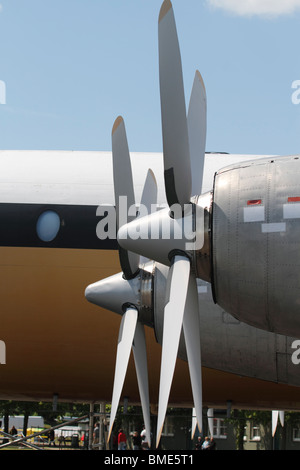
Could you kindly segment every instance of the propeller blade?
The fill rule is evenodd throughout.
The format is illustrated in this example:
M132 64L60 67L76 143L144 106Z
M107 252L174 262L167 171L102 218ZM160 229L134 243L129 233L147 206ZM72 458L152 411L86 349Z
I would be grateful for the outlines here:
M278 417L279 411L277 410L273 410L272 413L272 436L273 438L276 432L278 421Z
M208 424L210 435L212 438L213 436L213 421L214 409L212 408L210 408L207 410Z
M191 439L193 440L195 433L197 425L197 422L196 411L194 407L192 410L192 424L191 435Z
M275 410L273 410L272 413L272 438L275 435L278 423L278 417L280 421L282 427L284 427L284 411L280 410L281 411Z
M115 418L124 382L129 360L137 322L138 314L137 310L134 308L128 308L122 317L119 333L116 362L111 409L109 433L108 434L108 441L109 441Z
M146 344L144 326L138 321L136 328L133 344L132 346L133 350L139 390L146 433L146 438L150 448L151 443L150 422L150 402L149 397L148 374Z
M169 206L179 203L182 207L190 202L191 192L191 174L188 133L184 90L181 59L176 27L172 5L170 0L165 0L162 5L160 10L158 31L159 39L159 70L162 126L165 188L167 199Z
M132 174L130 157L126 133L123 117L119 116L114 123L112 131L112 142L113 170L115 199L117 218L117 231L125 224L135 218L135 216L128 216L128 212L129 208L135 205L135 199ZM139 268L139 256L135 253L126 250L119 245L119 255L121 267L126 279L130 279L135 276Z
M157 195L157 184L155 176L152 170L149 168L146 178L143 190L138 216L137 218L149 215L154 211L156 211ZM149 258L140 255L140 266L144 264L149 261Z
M198 293L195 275L190 275L183 320L183 326L188 362L191 381L194 404L196 412L197 422L200 434L202 431L202 382L201 359L200 330L200 321L198 301Z
M147 173L142 195L141 197L141 201L142 211L139 212L139 216L149 215L153 210L152 204L153 205L157 204L157 184L155 176L152 170L150 168ZM145 214L142 212L146 212Z
M201 75L199 71L196 71L190 100L187 120L188 126L189 142L192 176L192 195L201 195L202 189L203 172L205 155L206 138L207 118L207 106L205 86Z
M283 428L284 426L284 416L285 412L283 411L279 411L279 416L280 422L282 426Z
M159 404L158 411L157 430L156 447L159 444L167 408L170 391L176 362L180 337L188 288L190 271L190 261L184 256L176 255L174 259L168 275L168 283L169 299L165 307L164 314L163 339L162 346L162 353L160 377Z

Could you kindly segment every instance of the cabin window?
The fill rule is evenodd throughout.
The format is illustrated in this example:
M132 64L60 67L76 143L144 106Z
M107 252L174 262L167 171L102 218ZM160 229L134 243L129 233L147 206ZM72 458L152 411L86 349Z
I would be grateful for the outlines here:
M60 226L60 218L56 212L51 210L49 210L44 212L40 215L38 219L36 228L38 236L41 240L45 242L49 242L53 240L57 236Z

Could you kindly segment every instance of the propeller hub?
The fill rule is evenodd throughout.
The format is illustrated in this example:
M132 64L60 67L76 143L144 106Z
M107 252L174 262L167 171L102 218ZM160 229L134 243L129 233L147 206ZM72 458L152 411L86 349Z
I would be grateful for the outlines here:
M133 306L138 310L139 316L139 321L143 324L152 327L154 326L153 309L153 285L154 263L148 262L142 266L137 276L131 280L126 280L122 272L97 282L88 286L85 291L85 296L88 301L98 306L116 313L122 315L128 306Z
M210 192L203 195L193 197L190 204L185 205L183 213L180 205L174 205L170 208L161 209L156 212L146 216L138 218L128 224L122 226L118 233L118 242L125 249L129 251L134 252L165 265L170 267L173 257L177 254L184 254L191 260L193 269L197 277L207 281L211 281L211 232L210 228L212 201L212 193Z

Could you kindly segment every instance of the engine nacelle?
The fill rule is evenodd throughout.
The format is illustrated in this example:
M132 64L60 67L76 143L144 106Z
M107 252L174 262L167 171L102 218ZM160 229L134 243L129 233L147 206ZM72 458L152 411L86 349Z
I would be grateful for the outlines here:
M211 225L211 277L214 299L222 308L240 320L256 327L295 337L300 337L300 163L299 156L292 157L278 157L241 163L220 170L215 176Z

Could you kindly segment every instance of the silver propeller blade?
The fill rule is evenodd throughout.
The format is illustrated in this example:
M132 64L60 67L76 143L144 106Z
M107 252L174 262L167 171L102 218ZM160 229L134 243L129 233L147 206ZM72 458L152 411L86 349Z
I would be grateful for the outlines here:
M213 436L213 423L214 409L212 408L210 408L207 410L208 424L210 435L212 438Z
M144 329L143 325L138 321L138 311L134 308L128 308L122 318L119 336L113 392L109 433L108 440L110 439L111 432L115 418L126 374L131 348L133 349L135 364L147 439L150 446L150 407L148 377L146 345ZM92 299L97 301L100 305L106 302L115 306L115 311L118 304L123 304L126 298L130 299L134 306L139 303L139 299L134 296L136 289L134 288L137 278L133 273L130 279L125 280L121 280L119 275L110 278L95 285L91 286L88 290ZM116 122L117 126L113 133L119 132L116 137L114 150L114 164L116 176L115 183L120 185L115 190L116 195L125 193L124 181L129 183L129 194L132 202L133 193L131 183L132 182L131 165L129 165L130 172L127 172L127 176L120 184L120 167L118 167L118 157L123 153L116 148L122 141L123 149L126 138L124 123L122 119L118 118ZM141 209L151 212L151 204L155 204L157 200L157 184L152 170L149 170L146 179L141 200ZM111 288L116 280L118 282L114 293ZM120 295L124 297L120 302ZM139 256L137 256L138 263L140 261ZM136 266L139 269L140 262ZM132 252L125 252L130 255ZM111 295L108 294L111 289Z
M174 261L171 267L168 275L169 293L169 300L165 307L164 314L162 353L160 377L159 403L158 412L157 428L156 447L159 444L167 408L168 402L177 356L186 300L188 288L190 271L190 261L184 256L175 256Z
M140 209L138 215L138 217L142 216L149 215L155 207L151 207L156 204L157 200L157 184L155 176L152 170L149 168L146 178L141 198Z
M159 37L159 68L160 88L163 144L165 188L167 199L169 206L179 203L182 207L190 202L191 192L191 175L188 132L181 59L174 15L172 5L170 0L165 0L162 5L160 12L158 33Z
M278 418L279 412L278 410L273 410L272 413L272 436L273 438L276 432L278 422Z
M279 417L282 427L284 427L284 411L280 410L281 411L275 410L273 410L272 413L272 438L275 435L278 423L278 417Z
M147 175L144 186L142 195L141 200L138 216L137 218L149 215L151 214L153 210L156 210L156 206L152 207L157 203L157 184L155 176L152 170L149 168ZM146 263L150 259L140 255L140 266Z
M150 402L149 397L148 374L146 344L144 326L139 322L137 322L133 345L133 351L136 371L140 396L141 400L142 410L146 433L146 439L150 446L151 445L150 422Z
M199 431L202 432L202 380L201 357L200 332L200 320L198 302L198 293L197 289L196 278L191 273L189 280L188 290L186 299L185 310L183 320L183 328L187 353L189 370L190 374L193 397L197 421Z
M195 433L197 425L197 421L196 412L195 408L193 406L192 413L192 424L191 435L191 439L193 440Z
M284 426L284 416L285 412L281 410L279 412L279 416L280 422L282 426L283 428Z
M112 133L113 172L116 210L117 214L117 231L124 224L133 220L135 216L128 217L128 209L134 205L135 205L135 197L134 192L130 157L124 121L120 115L114 122ZM139 255L129 251L119 246L119 257L122 270L126 279L130 279L135 276L139 268Z
M111 434L119 403L120 398L124 383L129 360L137 322L138 314L137 310L134 308L128 308L122 317L119 333L116 362L111 409L110 420L110 424L108 436L108 441L109 441Z
M192 174L192 195L201 195L202 191L203 170L205 157L206 136L207 120L207 106L205 86L200 72L197 69L195 76L192 90L190 100L187 120L188 124L189 144L191 164Z

